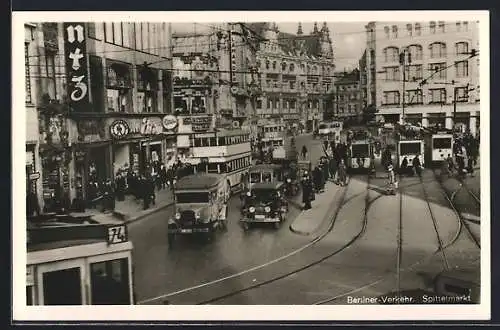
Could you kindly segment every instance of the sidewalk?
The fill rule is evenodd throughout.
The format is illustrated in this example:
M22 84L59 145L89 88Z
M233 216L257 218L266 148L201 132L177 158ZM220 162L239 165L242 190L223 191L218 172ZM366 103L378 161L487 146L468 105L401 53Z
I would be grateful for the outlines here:
M100 223L113 224L131 223L163 209L173 204L172 193L170 189L163 189L165 190L155 191L156 197L156 205L150 205L149 209L143 211L143 204L142 200L137 200L132 196L126 196L124 201L116 201L115 210L113 211L103 213L93 209L86 210L86 213L91 214L91 219Z
M319 229L325 219L331 211L332 206L337 204L341 194L343 187L342 187L331 182L327 182L325 192L316 195L315 199L312 203L312 208L309 210L302 211L289 227L292 232L302 235L310 235Z

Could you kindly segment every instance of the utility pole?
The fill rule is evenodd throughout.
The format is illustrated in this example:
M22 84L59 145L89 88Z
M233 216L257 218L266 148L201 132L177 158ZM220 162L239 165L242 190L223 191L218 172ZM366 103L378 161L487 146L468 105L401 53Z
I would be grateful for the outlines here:
M400 54L400 63L402 67L402 117L402 124L405 124L405 92L406 72L406 57L407 51L405 48ZM409 57L409 62L411 62L411 57L410 59ZM410 57L410 54L408 54L409 56Z

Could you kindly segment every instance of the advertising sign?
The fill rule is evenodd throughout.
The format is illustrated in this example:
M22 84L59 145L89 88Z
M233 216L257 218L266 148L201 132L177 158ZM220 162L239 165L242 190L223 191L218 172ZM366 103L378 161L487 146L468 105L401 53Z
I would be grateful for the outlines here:
M164 129L167 130L172 130L176 128L178 123L177 124L177 119L175 116L171 115L166 115L163 119L162 121Z
M64 35L64 52L66 65L68 93L69 101L72 111L79 112L90 111L88 91L89 88L87 72L86 47L86 38L85 23L63 23Z
M210 129L212 121L212 118L209 116L199 116L194 117L187 117L183 119L183 124L186 125L191 125L192 131L196 132L199 131L206 131Z

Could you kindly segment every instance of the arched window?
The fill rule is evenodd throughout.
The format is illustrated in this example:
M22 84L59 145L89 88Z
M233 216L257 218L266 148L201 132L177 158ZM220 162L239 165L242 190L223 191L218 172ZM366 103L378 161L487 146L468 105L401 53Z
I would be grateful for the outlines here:
M273 61L272 66L273 69L276 69L277 65L277 62L275 61Z
M388 63L393 62L397 62L398 60L398 55L399 51L397 47L394 47L390 46L392 47L387 47L383 50L385 62Z
M408 51L411 55L412 61L415 61L422 60L423 56L423 47L420 45L412 45L408 46Z
M305 71L305 64L301 64L300 66L302 71Z
M435 42L429 45L430 53L430 57L433 58L439 58L446 57L446 44L441 42Z
M270 69L270 61L268 60L266 60L266 65L265 63L266 69Z
M282 71L286 71L287 66L286 62L282 62L281 67L282 65Z
M295 67L293 63L291 63L289 67L289 71L292 72L295 70Z
M466 42L459 42L455 44L455 49L456 55L464 55L468 53L469 51L468 47L468 43Z

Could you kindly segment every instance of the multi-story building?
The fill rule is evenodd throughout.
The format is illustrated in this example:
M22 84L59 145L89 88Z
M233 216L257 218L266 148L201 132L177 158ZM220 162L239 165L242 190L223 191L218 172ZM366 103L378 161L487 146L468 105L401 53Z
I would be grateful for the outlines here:
M476 22L458 21L431 21L429 22L371 22L366 25L367 41L366 51L367 93L367 104L374 104L387 121L395 122L403 120L403 112L405 122L420 123L424 126L440 124L444 127L453 128L453 122L462 124L474 133L479 128L479 75L478 58L473 56L478 44L478 27Z
M249 23L248 27L262 38L257 56L258 76L263 93L256 101L256 112L259 117L284 121L293 124L301 123L310 130L314 129L319 121L322 120L325 109L333 108L332 98L327 96L333 92L333 74L335 69L332 44L329 29L326 24L319 30L316 22L313 31L309 34L304 34L300 22L296 34L280 32L276 23Z
M32 66L27 74L35 78L27 79L36 84L36 102L39 125L39 152L43 169L41 176L45 206L56 201L68 202L76 198L89 198L87 190L90 182L112 179L118 170L130 168L136 172L144 172L152 161L164 161L173 156L167 152L169 143L176 143L170 137L177 126L167 114L172 114L170 28L166 23L41 23L36 25L35 40L38 55L29 61Z
M366 50L365 50L359 61L359 68L360 72L359 77L360 101L360 110L362 111L369 105L368 102L368 84L367 86L368 75L367 54Z
M335 91L334 95L335 99L334 104L335 104L334 117L341 118L356 118L361 112L362 98L361 100L360 77L360 73L359 69L354 69L354 70L337 74L338 78L335 81Z

